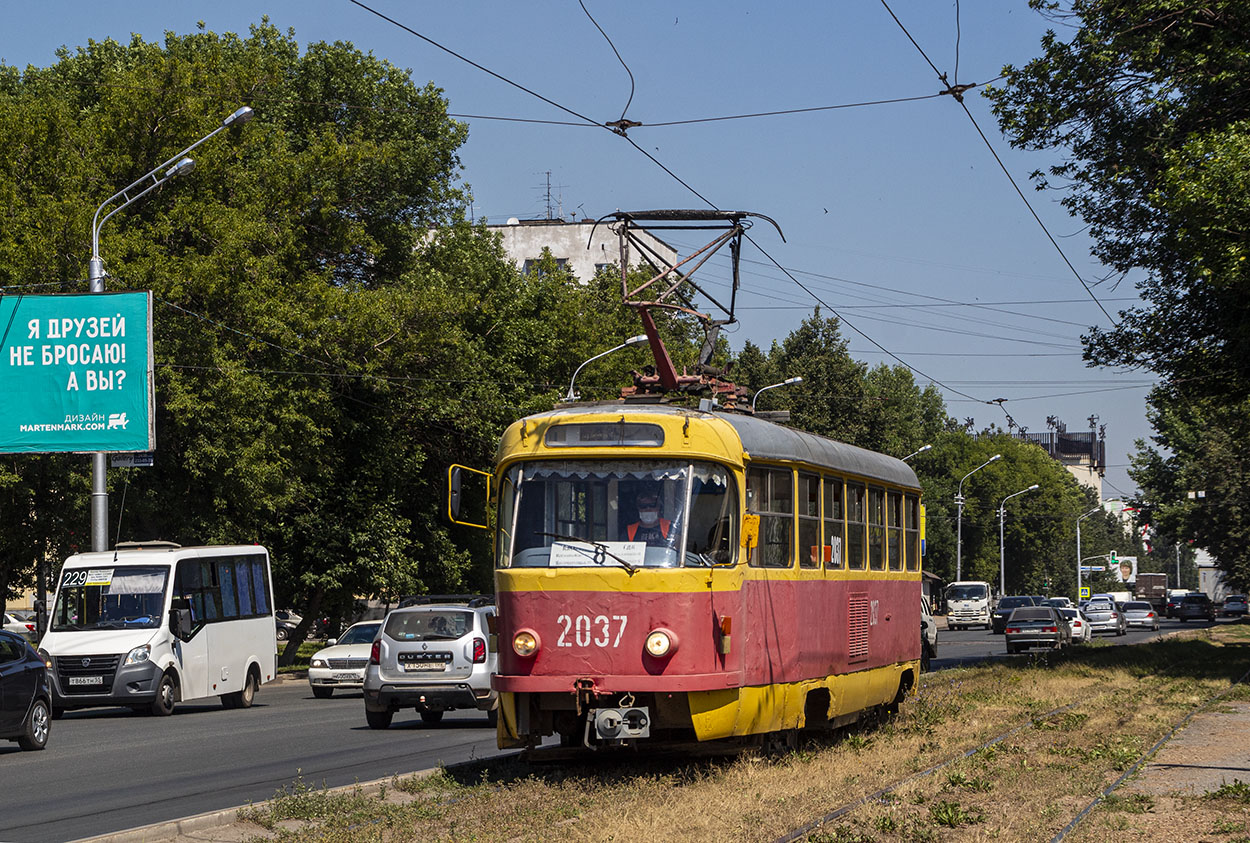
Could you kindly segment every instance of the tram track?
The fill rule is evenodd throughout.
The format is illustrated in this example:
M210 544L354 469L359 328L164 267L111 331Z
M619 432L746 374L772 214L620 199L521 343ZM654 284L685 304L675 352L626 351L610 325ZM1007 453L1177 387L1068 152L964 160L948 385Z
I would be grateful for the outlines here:
M1034 717L979 744L920 771L909 774L868 794L848 802L821 816L772 839L770 843L791 843L802 840L814 832L818 832L828 824L869 805L884 802L892 794L907 786L924 780L960 761L971 757L1062 714L1082 708L1094 708L1100 695L1077 701L1050 710ZM1174 737L1196 717L1214 706L1250 679L1250 669L1229 684L1227 688L1195 705L1161 737L1135 760L1127 770L1080 809L1064 827L1051 839L1051 843L1059 843L1069 838L1096 807L1127 782ZM1161 670L1141 678L1146 681L1164 674L1167 670Z

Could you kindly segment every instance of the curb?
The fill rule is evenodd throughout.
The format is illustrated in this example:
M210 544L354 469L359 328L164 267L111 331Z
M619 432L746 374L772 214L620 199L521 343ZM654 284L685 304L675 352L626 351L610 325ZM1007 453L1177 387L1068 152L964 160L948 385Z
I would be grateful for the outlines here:
M160 822L107 834L77 839L68 843L156 843L160 841L170 841L184 835L191 835L231 825L239 820L239 811L251 808L262 808L272 800L265 800L179 819ZM326 794L357 793L367 796L375 795L398 777L426 777L437 773L441 768L435 767L410 773L398 774L381 779L326 789Z

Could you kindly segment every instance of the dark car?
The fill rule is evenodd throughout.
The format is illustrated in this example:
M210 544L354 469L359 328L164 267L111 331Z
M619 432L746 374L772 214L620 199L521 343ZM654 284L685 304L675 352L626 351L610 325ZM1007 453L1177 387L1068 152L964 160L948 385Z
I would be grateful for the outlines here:
M1067 622L1058 609L1044 606L1023 606L1014 610L1007 621L1005 627L1006 648L1009 655L1033 647L1042 647L1059 650L1072 645L1072 632Z
M1002 634L1008 618L1014 609L1022 607L1038 605L1039 598L1031 596L1020 595L1002 597L992 613L991 620L992 634Z
M15 634L0 631L0 738L16 742L24 750L42 750L48 741L51 725L51 696L46 665L29 643Z
M1184 596L1175 611L1175 617L1183 622L1193 619L1215 621L1215 605L1205 593L1192 593Z

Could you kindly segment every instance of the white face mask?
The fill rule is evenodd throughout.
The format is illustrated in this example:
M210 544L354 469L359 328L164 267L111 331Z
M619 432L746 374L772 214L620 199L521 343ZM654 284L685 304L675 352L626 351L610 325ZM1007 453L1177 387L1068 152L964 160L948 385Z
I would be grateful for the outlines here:
M653 526L658 522L659 518L658 512L654 510L645 510L639 512L639 519L642 524L646 526Z

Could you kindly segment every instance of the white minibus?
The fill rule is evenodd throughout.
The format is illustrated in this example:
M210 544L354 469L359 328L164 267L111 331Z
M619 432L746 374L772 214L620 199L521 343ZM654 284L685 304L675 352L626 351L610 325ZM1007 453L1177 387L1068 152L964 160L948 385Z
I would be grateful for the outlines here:
M67 709L100 706L123 706L157 715L170 715L176 703L218 696L227 708L250 708L259 685L274 678L276 671L276 637L268 550L257 545L184 547L164 542L120 544L116 550L76 554L65 560L47 630L38 649L49 669L54 718Z

